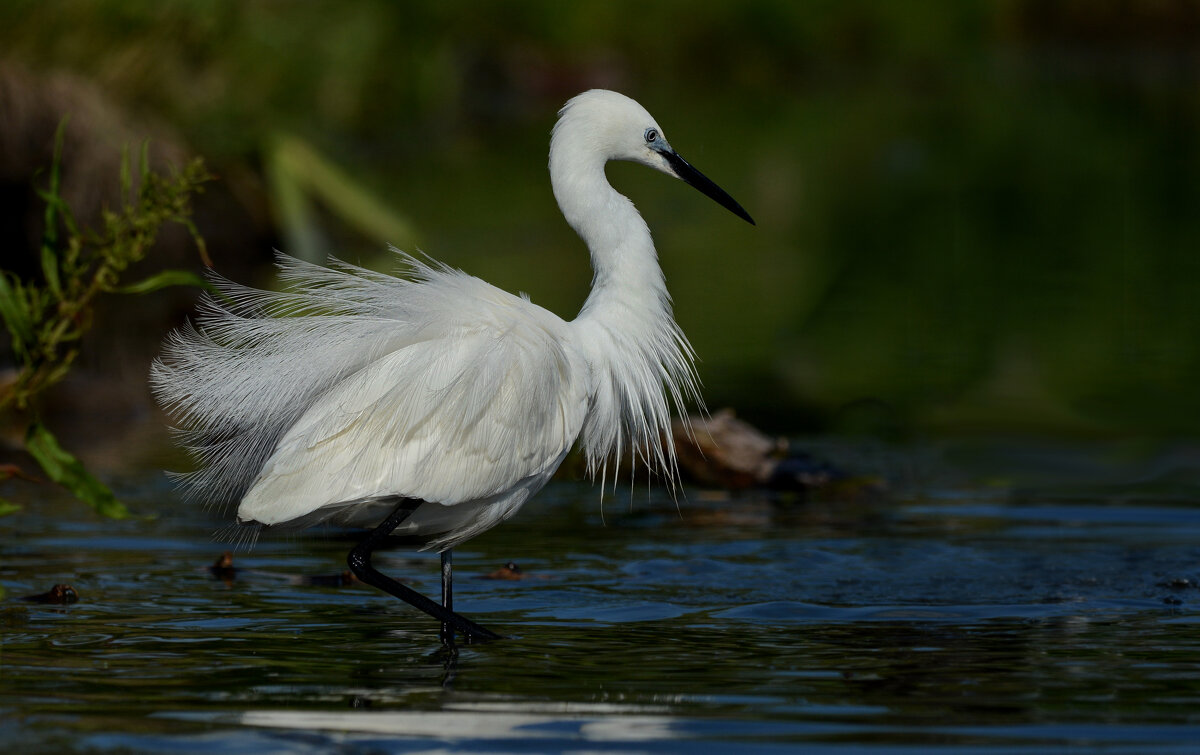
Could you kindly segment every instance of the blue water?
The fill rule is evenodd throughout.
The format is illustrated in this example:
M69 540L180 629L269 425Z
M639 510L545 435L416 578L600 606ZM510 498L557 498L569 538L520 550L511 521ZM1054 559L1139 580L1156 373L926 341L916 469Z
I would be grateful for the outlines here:
M73 502L50 496L1 521L0 739L9 751L140 752L788 752L1058 752L1074 747L1113 753L1200 752L1200 509L1191 480L1139 487L1072 479L1065 486L977 483L966 473L896 485L886 494L845 491L824 498L690 491L678 505L660 490L600 501L598 489L582 483L556 482L512 521L456 550L456 609L510 638L447 653L427 617L365 586L313 587L300 576L339 574L352 539L343 531L319 531L263 540L252 550L235 553L236 576L217 580L207 568L226 546L211 538L224 524L216 514L181 506L157 475L144 474L117 481L125 500L156 518L115 522L95 518ZM429 595L438 591L437 557L398 550L379 554L378 566ZM65 607L20 601L61 581L73 584L81 600ZM510 559L528 576L519 582L482 579Z

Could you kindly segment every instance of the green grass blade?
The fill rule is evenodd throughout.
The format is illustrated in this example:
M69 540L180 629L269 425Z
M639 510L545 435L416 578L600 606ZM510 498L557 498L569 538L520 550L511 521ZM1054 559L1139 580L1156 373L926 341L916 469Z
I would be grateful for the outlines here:
M149 148L150 146L149 140L144 140L141 146L140 157L140 165L141 185L144 186L148 180L151 172L151 168Z
M122 147L120 164L119 177L120 194L122 201L127 204L132 203L133 190L132 189L132 180L130 168L130 157L128 144Z
M315 215L309 206L309 198L316 199L351 227L376 239L402 247L412 245L417 236L414 224L407 218L392 209L369 189L366 184L322 154L306 141L288 134L279 134L268 144L268 174L273 201L289 243L289 251L311 261L319 261L324 255Z
M48 287L56 299L61 300L63 296L62 288L59 273L59 262L57 252L50 246L43 245L41 252L41 264L44 277Z
M62 485L100 514L115 519L123 519L132 516L131 512L117 499L110 489L87 471L79 460L61 447L53 434L41 423L36 421L30 426L25 439L25 448L40 465L50 479Z
M143 294L173 286L189 286L207 289L212 286L201 276L187 270L164 270L140 281L113 289L115 293L128 294Z
M34 343L34 328L32 316L27 307L24 298L19 295L20 282L15 280L10 281L8 274L0 272L0 314L12 338L14 353L23 359L29 352Z
M56 249L58 238L58 215L66 209L60 195L60 175L62 152L68 118L64 117L59 123L55 136L53 156L50 171L50 186L42 194L45 199L43 242L41 249L41 266L46 283L55 298L61 300L63 295L59 272L59 261Z
M56 132L50 174L50 184L48 189L43 195L47 200L44 216L43 249L47 247L53 248L57 241L57 215L61 200L59 200L60 172L63 144L65 137L65 129L70 116L60 119ZM51 201L52 198L60 201Z

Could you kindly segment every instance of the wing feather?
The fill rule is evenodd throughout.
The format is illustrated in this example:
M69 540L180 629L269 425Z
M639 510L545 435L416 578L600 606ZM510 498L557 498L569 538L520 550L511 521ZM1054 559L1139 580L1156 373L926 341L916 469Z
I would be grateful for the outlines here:
M406 280L339 263L327 269L281 257L288 291L273 295L221 281L224 297L208 301L199 327L176 334L152 376L157 398L177 415L202 466L188 481L199 496L240 499L239 519L275 524L304 519L319 509L394 495L450 505L486 500L550 474L576 440L587 405L583 361L571 348L565 324L550 312L459 271L427 265L405 256L414 273Z

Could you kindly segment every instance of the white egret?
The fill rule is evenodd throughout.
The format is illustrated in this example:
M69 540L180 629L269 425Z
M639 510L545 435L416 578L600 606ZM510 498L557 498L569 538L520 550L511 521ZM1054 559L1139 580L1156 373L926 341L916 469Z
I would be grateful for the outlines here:
M629 199L615 191L606 179L605 164L612 159L637 162L682 179L750 223L754 222L739 204L677 154L654 119L636 101L615 92L592 89L565 104L552 133L549 164L553 193L568 223L588 245L594 272L592 289L578 316L570 323L532 303L455 269L401 254L408 276L383 275L334 260L325 268L280 255L284 292L259 291L213 276L218 295L203 297L198 322L172 333L150 375L156 399L173 415L199 467L181 479L191 495L212 501L238 502L237 521L272 527L328 523L373 529L349 554L349 566L362 581L389 592L442 621L446 642L458 631L469 641L499 636L452 611L451 548L509 518L546 483L578 440L592 475L605 479L608 459L629 453L674 478L675 468L669 416L699 395L692 348L676 323L649 229ZM391 534L410 536L442 554L443 596L441 605L373 569L369 554Z

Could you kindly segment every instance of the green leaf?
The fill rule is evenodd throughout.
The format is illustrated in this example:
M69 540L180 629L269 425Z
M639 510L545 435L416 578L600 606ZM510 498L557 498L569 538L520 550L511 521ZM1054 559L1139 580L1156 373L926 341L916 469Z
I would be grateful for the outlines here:
M142 141L140 156L140 163L141 179L143 187L150 180L151 168L149 150L150 143L148 139Z
M40 421L34 421L27 432L25 440L26 449L40 465L50 479L62 485L100 514L116 519L129 518L131 513L104 484L87 472L80 461L62 448L52 433Z
M44 244L41 250L41 263L44 277L48 286L55 298L61 300L63 296L59 273L59 264L58 255L51 246Z
M20 295L20 282L15 280L10 282L8 274L0 272L0 314L12 338L14 353L23 358L28 353L35 340L33 320L24 300Z
M58 227L56 220L56 215L60 208L59 189L60 183L60 171L62 152L68 116L60 120L56 132L50 174L50 185L48 189L43 195L47 200L44 216L44 227L43 248L52 247L56 244ZM59 201L50 201L51 197Z
M267 172L271 197L291 252L300 258L316 261L323 257L323 246L315 214L309 200L310 196L320 200L325 207L351 226L373 237L402 247L410 244L417 236L414 223L393 210L357 177L320 153L305 140L286 134L278 134L268 146Z
M4 499L0 499L0 516L7 516L21 510L21 506L12 503Z
M187 270L164 270L138 282L114 289L115 293L130 294L142 294L172 286L190 286L204 288L211 288L210 284L201 276Z
M132 182L130 170L130 158L128 144L125 144L122 148L120 164L119 177L120 195L124 203L132 203Z

